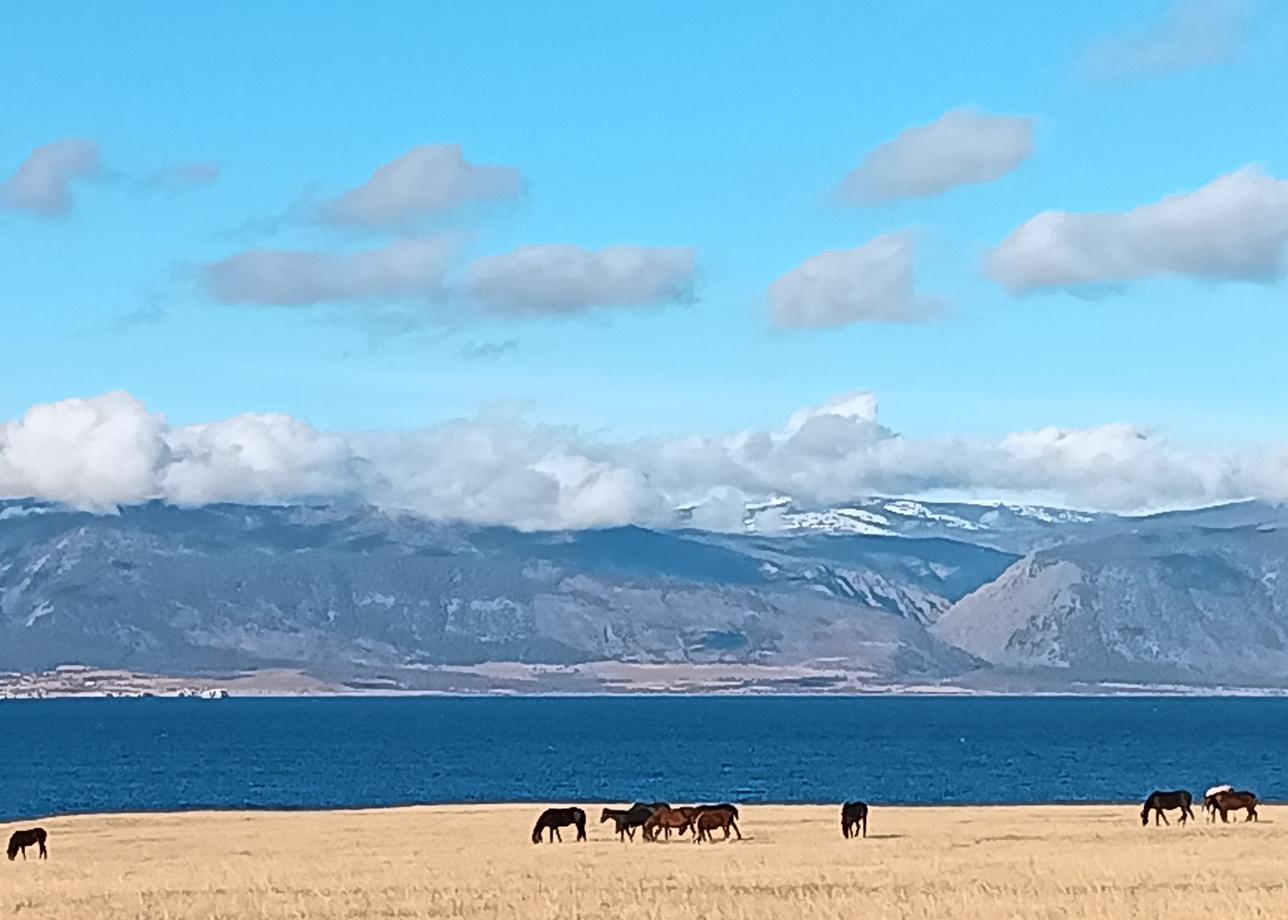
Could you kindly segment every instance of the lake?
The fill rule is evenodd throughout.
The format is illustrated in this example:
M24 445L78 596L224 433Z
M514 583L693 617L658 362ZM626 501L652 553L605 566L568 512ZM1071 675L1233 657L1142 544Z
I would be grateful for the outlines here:
M641 800L730 800L749 803L831 803L858 796L879 803L936 804L1140 801L1153 788L1201 790L1220 781L1252 789L1269 801L1288 797L1288 699L1182 698L658 697L538 698L432 698L192 699L5 701L0 704L0 728L10 753L0 761L0 820L69 813L192 809L325 808L473 802L586 803Z

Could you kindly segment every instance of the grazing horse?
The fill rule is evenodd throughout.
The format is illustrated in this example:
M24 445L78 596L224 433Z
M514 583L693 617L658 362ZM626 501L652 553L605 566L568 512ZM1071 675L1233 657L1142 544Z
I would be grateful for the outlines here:
M46 845L47 833L43 828L38 827L32 829L16 831L11 836L8 844L7 855L10 861L14 860L20 850L25 860L27 846L38 846L39 858L47 860L48 854Z
M741 841L742 836L736 822L739 816L737 807L728 803L718 805L698 806L691 822L694 832L694 840L699 843L703 841L713 842L711 831L717 829L723 829L725 841L729 838L731 829Z
M1254 793L1246 791L1221 790L1204 799L1206 808L1209 804L1214 815L1219 812L1223 823L1228 823L1228 812L1246 809L1247 813L1245 821L1259 820L1257 809L1258 799Z
M869 807L865 802L859 801L843 803L841 811L841 824L843 836L847 839L853 837L867 837L867 827Z
M643 827L654 810L653 806L637 803L629 809L616 809L604 808L601 815L601 824L611 819L615 824L615 829L621 841L625 842L627 835L633 841L636 828Z
M1148 825L1150 810L1155 813L1155 824L1158 825L1160 817L1165 825L1170 823L1163 811L1167 810L1180 809L1180 822L1182 826L1186 823L1187 818L1194 818L1191 808L1192 796L1188 791L1181 790L1166 792L1156 790L1150 794L1143 804L1141 814L1142 826Z
M577 841L583 841L587 839L585 827L586 823L586 815L582 809L575 807L549 808L542 813L538 819L532 833L532 842L536 844L541 843L543 831L549 831L549 842L553 842L557 838L562 843L562 837L559 828L571 825L575 825L577 829Z
M1203 801L1202 808L1207 814L1209 824L1214 822L1216 817L1216 809L1213 803L1213 797L1219 793L1235 791L1231 785L1226 784L1212 787L1205 791Z
M669 839L669 834L672 829L682 832L689 827L697 810L693 808L670 808L662 807L653 811L643 826L643 833L645 841L656 841L659 832L665 830Z

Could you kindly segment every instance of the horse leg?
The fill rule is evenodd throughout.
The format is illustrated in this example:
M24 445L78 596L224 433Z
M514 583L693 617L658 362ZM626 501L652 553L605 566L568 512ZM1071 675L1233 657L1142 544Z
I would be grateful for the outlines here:
M48 853L45 841L41 840L39 844L39 854L41 859L48 859Z
M738 840L742 840L743 839L735 820L730 822Z

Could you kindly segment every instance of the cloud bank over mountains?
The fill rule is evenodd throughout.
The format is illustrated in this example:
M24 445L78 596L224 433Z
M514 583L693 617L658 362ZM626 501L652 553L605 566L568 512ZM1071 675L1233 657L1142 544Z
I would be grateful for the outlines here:
M798 411L779 429L616 441L571 427L531 423L518 417L458 419L409 433L327 433L285 414L248 414L200 425L173 426L126 392L33 406L22 418L0 425L0 496L40 498L98 511L154 499L190 506L222 501L275 503L317 499L362 502L428 517L539 530L637 524L659 526L675 523L674 508L697 503L693 524L712 529L739 529L745 501L783 493L807 502L837 502L868 494L945 494L1042 500L1105 510L1145 510L1255 497L1288 500L1288 443L1237 450L1193 449L1130 425L1017 432L1001 438L906 438L878 423L876 397L856 391Z

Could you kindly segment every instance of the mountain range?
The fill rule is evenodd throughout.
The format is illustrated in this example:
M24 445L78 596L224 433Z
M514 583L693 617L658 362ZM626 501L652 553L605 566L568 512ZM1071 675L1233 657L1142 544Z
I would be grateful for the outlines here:
M1288 678L1288 519L1284 506L1252 502L1140 517L998 503L941 503L870 497L830 507L799 506L786 497L748 506L743 533L692 530L682 509L673 527L531 533L423 519L370 507L214 505L188 509L153 502L98 515L32 501L0 501L0 670L29 673L68 664L168 675L215 675L274 669L297 671L341 686L439 690L596 690L632 688L602 679L605 665L654 674L719 673L722 687L820 690L908 685L972 689L1050 689L1145 686L1280 688Z

